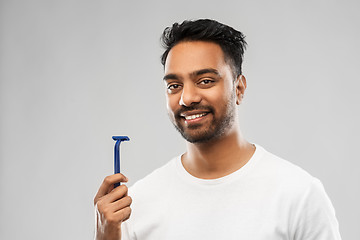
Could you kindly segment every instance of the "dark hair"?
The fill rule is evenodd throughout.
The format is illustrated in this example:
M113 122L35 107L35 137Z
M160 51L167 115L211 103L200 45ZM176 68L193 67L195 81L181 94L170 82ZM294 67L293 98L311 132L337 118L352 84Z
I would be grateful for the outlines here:
M165 51L161 57L161 62L164 66L169 52L176 44L185 41L202 41L213 42L219 45L224 53L225 60L232 68L233 73L236 77L242 74L242 69L243 55L247 44L245 40L245 36L240 32L231 27L210 19L200 19L195 21L185 20L181 24L175 23L170 27L166 27L161 37L162 44L165 49Z

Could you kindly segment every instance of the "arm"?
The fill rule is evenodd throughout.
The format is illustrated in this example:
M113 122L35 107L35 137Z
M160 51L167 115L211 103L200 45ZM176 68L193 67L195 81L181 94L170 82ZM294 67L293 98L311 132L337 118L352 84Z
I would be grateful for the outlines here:
M95 240L117 240L121 239L121 223L129 218L131 213L131 209L130 207L132 200L130 196L128 196L128 189L124 184L114 189L114 184L120 182L127 182L127 178L123 175L121 173L112 175L106 177L100 187L94 199L95 210L96 212L96 223Z
M294 227L294 240L342 240L339 232L339 225L335 215L335 211L331 202L329 198L326 193L322 184L319 180L314 178L307 192L303 196L300 206L296 215L296 219Z

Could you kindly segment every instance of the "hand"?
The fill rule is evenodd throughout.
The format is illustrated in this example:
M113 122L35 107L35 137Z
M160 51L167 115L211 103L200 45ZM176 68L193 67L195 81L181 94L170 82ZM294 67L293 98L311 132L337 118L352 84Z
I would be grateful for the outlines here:
M114 189L114 184L120 182L127 182L128 180L125 176L120 173L112 175L106 177L100 187L94 199L94 203L96 212L96 224L97 222L95 237L96 240L111 240L115 239L117 240L121 239L121 223L129 218L131 213L131 209L130 207L132 200L130 196L128 196L128 188L124 184Z

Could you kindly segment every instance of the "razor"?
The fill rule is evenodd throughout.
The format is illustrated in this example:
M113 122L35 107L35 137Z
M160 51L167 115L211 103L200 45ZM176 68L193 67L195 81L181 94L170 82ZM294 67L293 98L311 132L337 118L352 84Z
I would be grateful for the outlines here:
M114 174L120 173L120 143L123 141L129 141L130 139L126 136L115 136L111 137L116 141L114 149ZM115 183L114 185L114 189L115 188L121 185L120 184L120 183Z

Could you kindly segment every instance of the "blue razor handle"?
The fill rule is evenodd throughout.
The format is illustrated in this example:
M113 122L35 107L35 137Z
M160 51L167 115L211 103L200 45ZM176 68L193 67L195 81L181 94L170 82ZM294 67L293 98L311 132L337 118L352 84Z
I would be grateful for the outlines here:
M114 149L114 174L120 173L120 143L123 141L129 141L130 139L126 136L115 136L111 137L116 141ZM114 186L115 188L121 185L119 184L121 183L115 183Z

